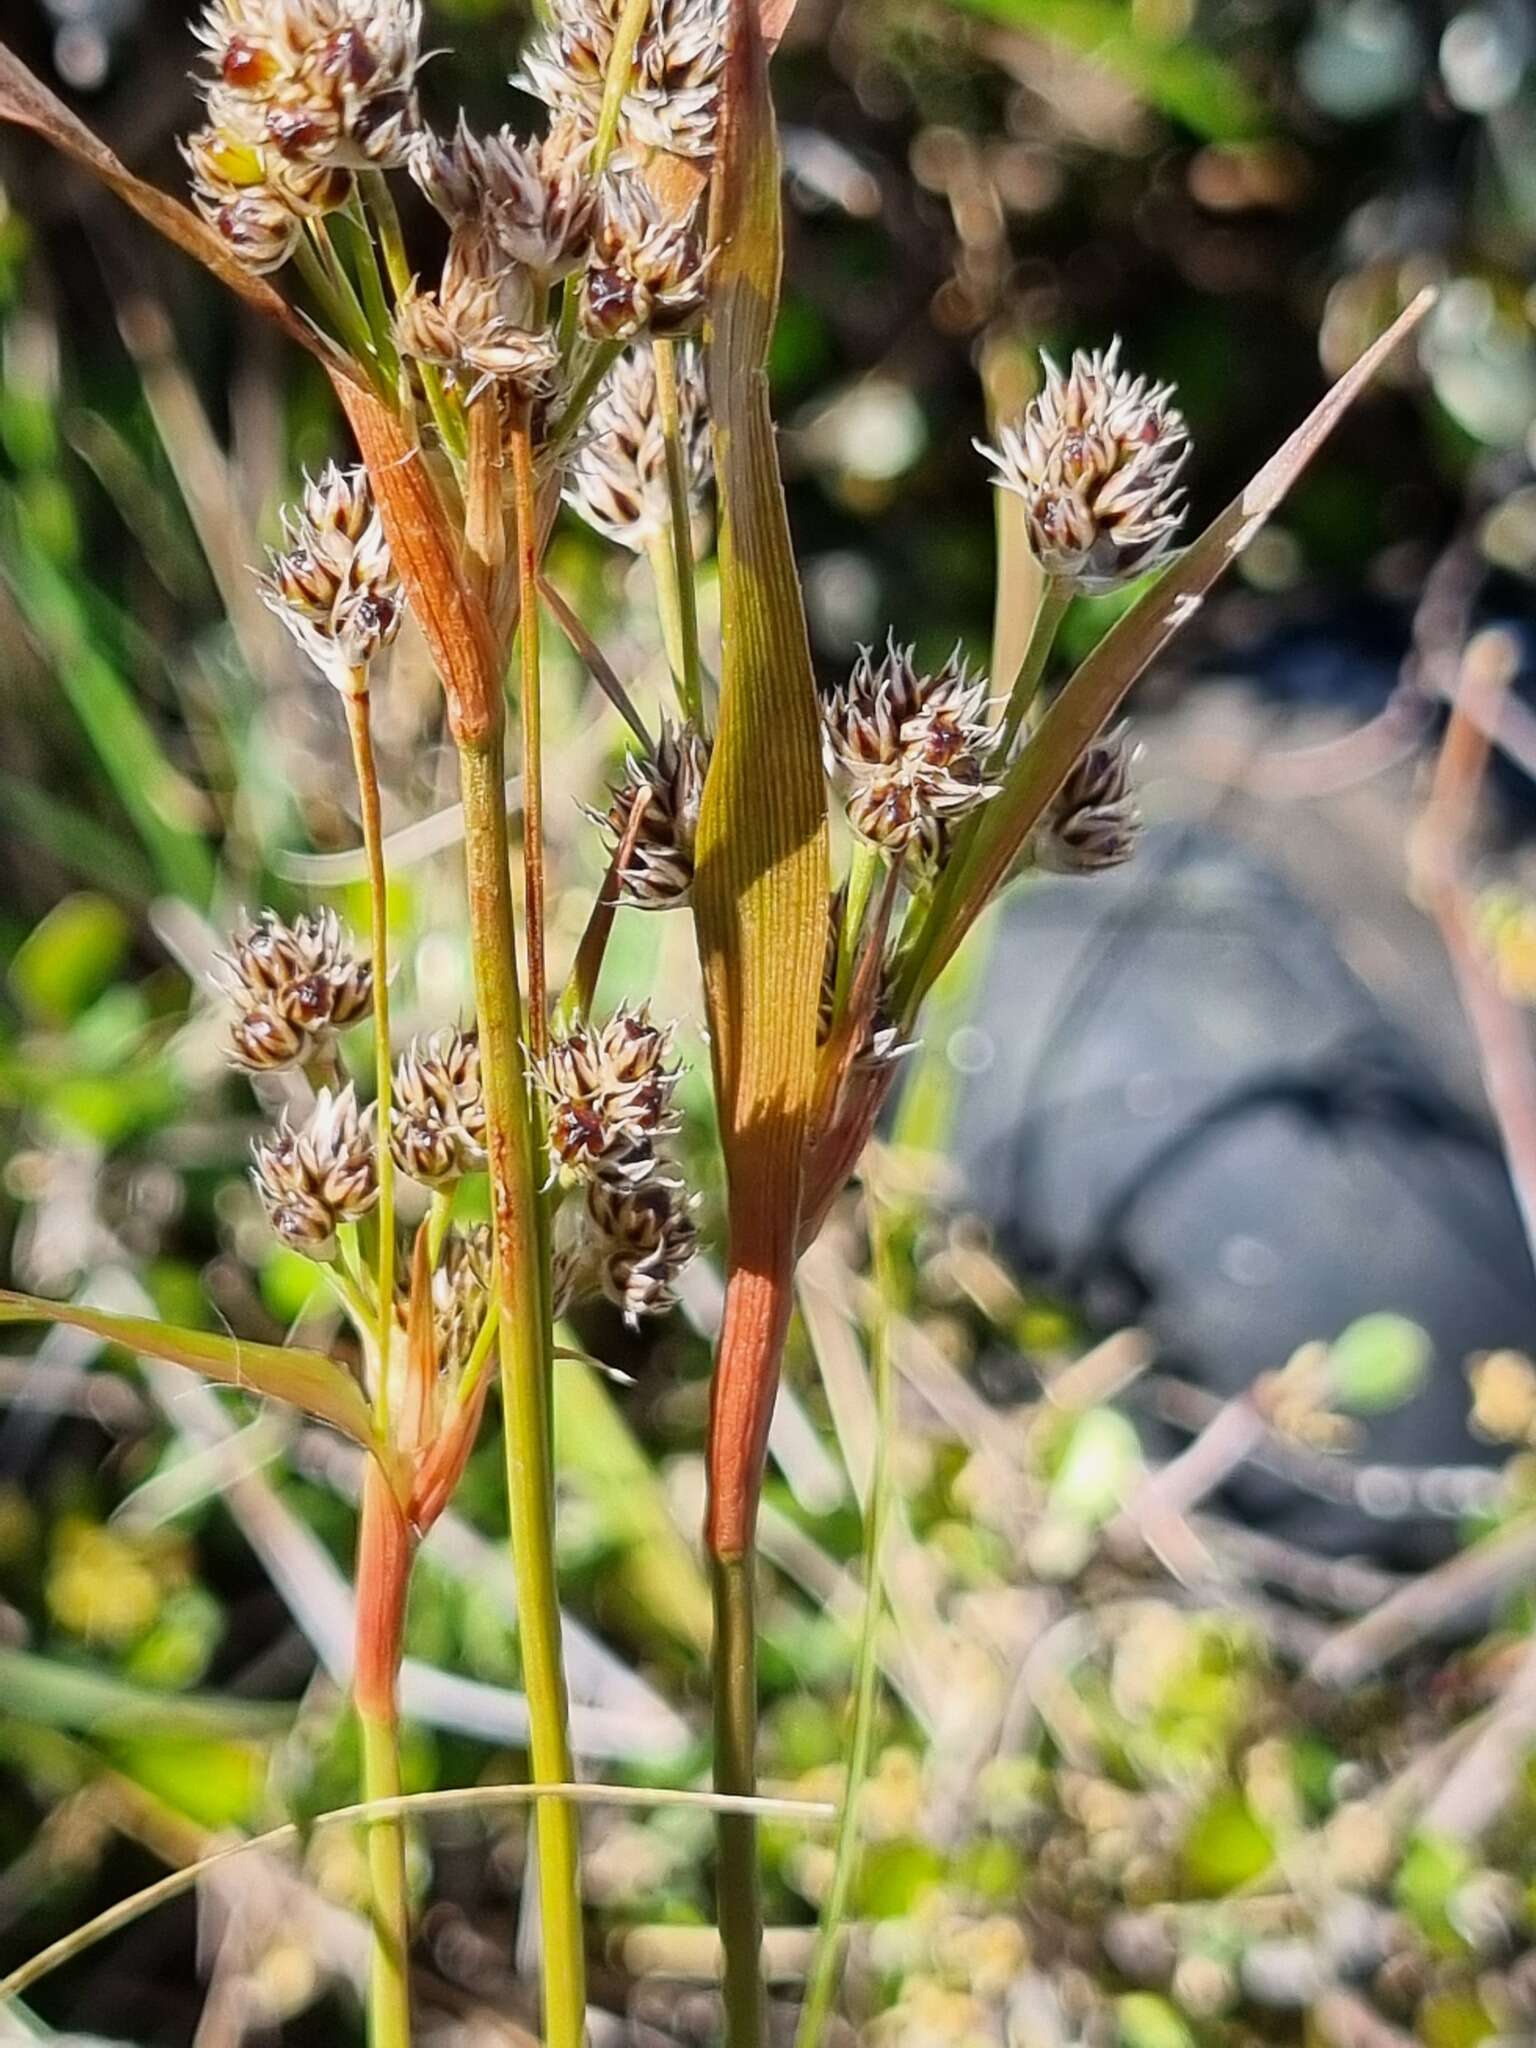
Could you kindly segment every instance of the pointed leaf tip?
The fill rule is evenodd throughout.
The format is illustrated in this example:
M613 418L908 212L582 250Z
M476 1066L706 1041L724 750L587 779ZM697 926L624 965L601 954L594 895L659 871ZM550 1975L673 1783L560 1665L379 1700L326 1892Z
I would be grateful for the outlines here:
M40 1322L79 1329L135 1353L189 1369L214 1382L268 1395L330 1425L366 1449L375 1449L371 1415L363 1391L343 1367L319 1352L249 1342L220 1333L187 1330L154 1320L91 1308L86 1305L54 1302L9 1291L0 1291L0 1325Z

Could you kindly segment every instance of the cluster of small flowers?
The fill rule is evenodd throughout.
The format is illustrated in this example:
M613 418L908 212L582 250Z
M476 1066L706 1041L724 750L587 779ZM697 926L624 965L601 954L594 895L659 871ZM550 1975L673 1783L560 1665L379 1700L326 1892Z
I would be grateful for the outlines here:
M1075 353L1066 375L1044 354L1045 382L1017 424L1003 427L997 448L976 444L996 469L996 482L1024 502L1030 546L1046 575L1069 579L1085 593L1103 592L1154 567L1167 555L1184 514L1184 495L1177 483L1190 448L1186 422L1172 403L1173 390L1121 370L1118 339L1105 351Z
M355 170L400 165L418 125L414 80L420 63L421 0L211 0L198 31L210 68L204 87L207 121L185 144L197 207L241 261L257 273L275 270L291 257L308 218L344 208L352 198Z
M549 288L562 281L575 292L582 332L603 343L687 332L702 312L708 261L693 205L679 211L663 202L645 171L659 152L706 163L713 153L727 14L722 0L657 0L639 38L613 121L603 119L603 104L621 9L611 0L567 0L530 48L518 83L549 107L547 132L522 140L509 129L477 138L461 119L451 136L433 135L421 123L414 87L420 55L421 0L210 0L199 33L207 55L206 122L185 144L196 205L242 263L260 273L276 271L296 253L307 222L353 204L356 172L406 167L450 227L448 254L435 287L411 286L394 309L394 342L404 357L443 372L468 400L489 384L524 402L549 395L561 357L550 320Z
M372 1006L372 966L358 959L333 910L323 909L301 916L290 926L269 910L234 934L229 954L223 957L226 990L235 1008L229 1041L235 1062L248 1070L269 1072L302 1066L332 1049L336 1033L365 1016Z
M359 1107L352 1084L338 1091L322 1088L307 1119L296 1128L286 1111L274 1135L253 1144L253 1179L275 1233L288 1248L316 1261L329 1261L336 1253L338 1228L360 1221L377 1203L379 1191L373 1114Z
M617 140L622 157L642 157L649 149L696 160L708 160L714 153L720 80L724 62L727 13L726 0L657 0L642 29L618 113ZM516 82L550 108L553 120L569 122L576 133L590 138L597 132L622 9L622 0L563 0L552 9L547 25L527 49Z
M1066 376L1045 356L1045 383L1017 424L1004 427L997 448L984 448L1001 486L1023 500L1029 544L1046 577L1086 593L1101 592L1148 571L1166 557L1183 516L1183 494L1177 482L1188 452L1188 433L1170 390L1120 370L1118 341L1103 352L1075 354ZM828 768L844 793L850 826L860 839L905 862L916 883L930 882L943 863L958 824L995 794L1007 765L987 716L985 681L971 678L957 653L934 674L919 673L914 652L891 641L879 661L865 648L846 684L822 704ZM1131 778L1134 752L1123 724L1099 736L1079 761L1034 835L1037 864L1057 872L1088 873L1118 865L1131 856L1139 824Z
M677 1279L698 1248L691 1204L665 1143L680 1127L673 1097L680 1070L671 1064L672 1030L652 1024L647 1010L622 1007L601 1027L582 1024L553 1039L535 1072L547 1109L547 1138L554 1174L576 1186L581 1200L563 1203L556 1221L555 1295L562 1307L599 1290L633 1322L674 1305Z
M849 823L858 838L892 856L908 859L918 876L932 876L947 850L956 824L995 793L998 785L986 779L986 763L993 746L985 677L972 677L957 650L937 672L920 671L913 646L899 647L892 637L882 658L863 648L846 684L822 700L827 769L844 791Z
M450 1190L466 1175L486 1167L487 1116L477 1036L472 1032L450 1027L413 1042L394 1070L390 1110L390 1146L397 1165L412 1179L435 1190Z
M565 500L600 534L638 554L670 534L671 511L653 353L641 343L626 350L616 359L595 396L565 480ZM692 349L678 356L679 426L687 485L696 528L713 471L703 384Z
M283 511L285 548L270 555L268 572L259 582L260 596L326 678L346 695L366 690L371 661L396 637L404 615L404 602L366 472L361 466L343 471L332 462L313 480L307 479L301 505Z

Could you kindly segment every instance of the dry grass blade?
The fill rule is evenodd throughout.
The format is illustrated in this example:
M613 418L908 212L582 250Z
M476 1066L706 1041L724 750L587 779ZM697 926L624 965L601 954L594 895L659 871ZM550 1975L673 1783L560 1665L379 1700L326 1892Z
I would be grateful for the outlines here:
M278 323L290 337L320 356L335 375L348 375L314 329L306 325L272 286L243 267L233 256L218 235L189 208L133 175L22 63L9 48L0 43L0 118L38 133L64 156L96 177L168 240L198 261L255 310Z
M1321 402L1238 496L1107 634L1053 701L1031 742L1011 768L1001 792L984 810L962 873L937 916L924 929L902 994L909 1019L1000 883L1087 744L1104 725L1139 676L1195 612L1207 591L1256 535L1377 369L1428 312L1435 294L1425 290L1327 392Z
M396 568L445 690L453 733L457 742L482 744L501 718L501 686L491 628L484 606L471 585L459 545L421 449L394 414L368 392L335 371L332 380L367 467Z
M780 276L779 161L760 38L748 8L738 0L726 86L711 240L720 252L705 355L721 516L719 550L723 635L720 721L699 822L695 903L730 1192L727 1297L717 1365L711 1433L711 1547L719 1554L741 1555L748 1545L780 1353L789 1315L804 1144L816 1073L815 1018L824 948L827 881L825 802L813 674L768 401L766 362Z
M553 1794L574 1805L647 1807L666 1806L739 1813L824 1827L835 1819L836 1810L831 1804L776 1797L744 1797L697 1790L570 1782L557 1785L485 1785L414 1793L332 1809L304 1824L286 1823L242 1842L228 1845L152 1884L72 1930L0 1980L0 2004L14 2001L51 1972L149 1912L192 1889L215 1867L249 1853L299 1845L318 1828L393 1817L424 1816L524 1805Z
M10 1292L0 1292L0 1324L44 1322L86 1331L137 1354L188 1369L218 1383L259 1392L283 1401L330 1425L366 1449L376 1450L368 1404L359 1386L341 1366L319 1353L245 1341L216 1333L180 1329L149 1318L112 1313L74 1304L51 1302Z

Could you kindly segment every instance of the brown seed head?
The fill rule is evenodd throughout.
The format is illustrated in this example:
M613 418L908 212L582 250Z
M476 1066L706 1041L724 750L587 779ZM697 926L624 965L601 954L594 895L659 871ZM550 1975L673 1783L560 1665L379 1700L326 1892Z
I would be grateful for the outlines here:
M1141 825L1132 773L1139 749L1130 740L1128 723L1123 721L1093 740L1080 758L1035 833L1033 847L1037 865L1055 873L1088 874L1121 865L1132 857Z
M598 339L627 341L644 331L672 336L694 327L704 308L708 260L698 233L687 219L674 219L666 213L642 177L622 171L606 175L590 257L582 284L582 322L587 333Z
M403 355L447 368L465 388L469 403L490 383L528 400L549 390L559 359L551 334L520 324L530 318L532 302L526 275L506 260L486 231L466 231L454 234L438 291L412 290L400 303L395 316L395 338Z
M229 954L221 956L227 990L238 1013L231 1026L231 1048L237 1064L253 1070L274 1070L304 1063L326 1044L333 1034L366 1014L372 1003L372 965L356 958L352 940L331 908L300 915L290 926L270 910L232 936Z
M447 1187L486 1164L486 1113L477 1037L457 1029L444 1029L425 1040L416 1039L396 1067L392 1094L390 1124L391 1149L398 1164L411 1178L431 1187Z
M566 473L565 500L598 532L638 554L652 539L670 531L671 511L653 354L646 344L636 344L617 359L594 397L582 439ZM702 372L691 348L679 355L677 379L681 438L693 523L698 526L713 469Z
M1177 481L1190 448L1185 420L1172 404L1173 388L1130 376L1119 368L1119 340L1104 351L1075 353L1066 376L1045 356L1046 383L1016 425L1003 428L996 449L977 444L997 470L995 482L1019 496L1025 505L1031 548L1047 573L1072 579L1085 591L1104 591L1153 567L1169 550L1184 513L1184 497Z
M644 1316L664 1313L677 1304L676 1281L696 1253L699 1241L690 1199L674 1177L659 1175L635 1186L599 1179L586 1187L585 1206L593 1243L593 1256L602 1293L620 1309L632 1327Z
M918 670L913 647L898 647L892 638L880 660L864 648L846 684L822 700L827 770L844 790L848 819L859 837L889 853L910 855L920 871L932 868L944 856L954 824L997 791L984 772L993 743L985 677L971 676L957 649L941 669L931 675Z
M619 9L616 0L556 0L545 25L524 49L522 65L513 82L549 107L554 124L566 126L586 140L596 133Z
M714 155L720 82L726 54L729 10L725 0L658 0L637 52L634 82L622 105L626 135L633 145L705 161Z
M645 795L645 807L632 853L617 878L623 901L643 909L664 909L685 905L690 899L694 875L694 855L702 792L710 756L709 742L690 724L675 726L664 719L655 755L645 760L629 754L624 781L613 792L614 802L606 815L588 812L611 836L614 850L623 842L636 796Z
M370 1118L359 1110L352 1085L336 1094L322 1088L308 1121L296 1131L285 1116L272 1138L254 1143L252 1176L275 1233L289 1248L318 1261L333 1257L337 1228L367 1215L378 1198L377 1166Z
M211 0L197 32L210 64L209 92L241 107L246 134L293 162L358 168L400 165L419 124L414 87L420 60L421 0Z
M366 686L368 664L396 637L404 612L403 600L365 469L342 470L331 463L316 480L307 480L302 505L284 512L285 550L271 554L269 572L259 583L263 599L330 682L345 693Z
M602 1028L583 1024L552 1040L535 1076L549 1106L549 1144L557 1169L575 1181L607 1176L629 1185L655 1174L654 1142L678 1129L678 1117L671 1101L680 1070L667 1064L672 1050L672 1029L651 1024L647 1008L621 1008Z

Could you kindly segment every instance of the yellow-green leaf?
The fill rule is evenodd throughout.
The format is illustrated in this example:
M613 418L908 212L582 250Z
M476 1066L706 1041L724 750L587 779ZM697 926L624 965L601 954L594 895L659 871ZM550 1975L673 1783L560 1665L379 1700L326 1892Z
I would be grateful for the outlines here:
M318 1352L246 1341L220 1333L189 1330L144 1318L0 1291L0 1325L39 1322L58 1324L85 1331L132 1352L186 1368L216 1382L265 1394L329 1424L367 1449L375 1446L369 1407L359 1384L336 1362Z
M815 1013L824 953L828 888L825 799L813 673L769 406L766 366L781 271L779 157L760 28L749 0L734 0L711 225L717 255L705 357L719 498L722 659L719 727L701 806L694 896L728 1180L729 1274L712 1409L710 1543L718 1555L741 1554L750 1543L767 1429L790 1307L803 1157L816 1070Z

